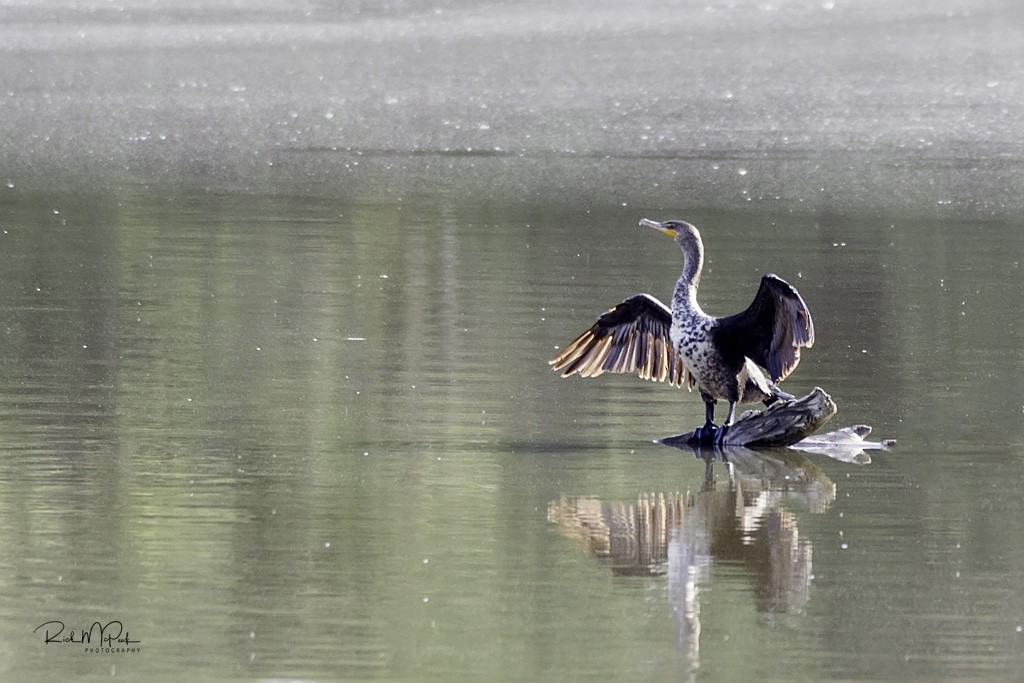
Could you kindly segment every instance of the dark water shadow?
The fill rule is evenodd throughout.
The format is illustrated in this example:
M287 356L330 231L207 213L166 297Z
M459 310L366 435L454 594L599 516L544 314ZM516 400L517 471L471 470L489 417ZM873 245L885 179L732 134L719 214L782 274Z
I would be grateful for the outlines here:
M671 606L677 623L677 644L695 669L699 664L701 589L710 581L715 565L743 566L751 585L758 612L771 617L801 613L809 599L812 576L812 542L800 536L797 517L786 506L804 507L814 513L824 512L836 499L836 484L808 458L793 450L755 451L743 448L691 450L706 468L699 491L641 493L635 502L611 502L592 497L561 496L548 505L548 521L557 525L562 535L582 541L592 554L607 561L613 574L621 576L667 575ZM716 463L724 466L726 477L716 477Z

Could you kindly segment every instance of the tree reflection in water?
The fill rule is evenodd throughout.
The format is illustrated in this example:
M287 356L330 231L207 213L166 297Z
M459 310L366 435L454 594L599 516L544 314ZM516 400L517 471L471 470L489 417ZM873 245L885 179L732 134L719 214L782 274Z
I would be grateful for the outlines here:
M741 564L748 570L759 613L772 614L801 612L809 599L812 574L812 542L800 538L796 515L781 506L784 501L806 507L813 512L822 512L835 500L836 485L806 457L792 450L757 452L741 448L694 452L705 461L705 476L699 492L643 493L634 503L608 502L595 498L563 495L548 505L548 518L566 536L582 540L594 555L607 559L615 575L667 575L672 606L678 626L679 644L695 668L699 663L700 587L708 581L715 563ZM724 462L729 478L719 483L714 476L714 461Z

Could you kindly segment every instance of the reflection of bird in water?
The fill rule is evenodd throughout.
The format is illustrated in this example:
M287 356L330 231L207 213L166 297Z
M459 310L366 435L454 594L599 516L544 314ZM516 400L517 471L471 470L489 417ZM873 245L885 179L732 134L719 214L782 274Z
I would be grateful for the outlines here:
M695 226L683 221L656 222L644 218L639 224L659 230L674 239L683 252L683 270L674 290L671 310L649 294L637 294L614 307L549 362L564 377L577 373L584 377L597 376L604 372L637 373L641 378L669 382L676 386L697 385L706 407L705 435L714 434L714 409L718 398L730 403L724 426L732 425L736 403L762 401L767 405L779 399L790 400L794 398L776 387L799 363L800 348L813 346L814 328L810 312L796 289L774 274L764 274L754 300L746 310L728 317L707 316L695 300L703 264L703 243ZM769 371L767 378L758 366Z
M777 487L786 485L746 473L744 461L736 465L736 478L723 487L717 487L710 467L706 467L704 484L697 493L641 494L635 503L616 502L587 497L562 496L548 504L548 518L567 537L584 541L592 554L607 559L611 570L617 576L666 574L670 600L678 628L678 644L695 669L699 663L702 591L711 582L715 566L745 566L743 582L751 581L757 611L771 617L802 612L809 598L812 578L812 543L800 536L796 516L781 505L785 498L803 502L806 487L817 488L832 483L821 473L811 481L797 475L802 456L796 455L793 469L778 469L793 475L795 491ZM729 573L720 580L733 581L737 575Z

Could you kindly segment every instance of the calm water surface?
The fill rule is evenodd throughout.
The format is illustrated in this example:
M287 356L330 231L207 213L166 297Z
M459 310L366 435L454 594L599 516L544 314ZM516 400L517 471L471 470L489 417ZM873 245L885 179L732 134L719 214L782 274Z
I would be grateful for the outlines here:
M22 680L74 675L174 676L184 668L202 677L445 678L761 679L1013 677L1024 664L1024 339L1021 224L850 216L695 212L684 207L494 205L444 196L336 201L242 196L82 196L23 194L13 190L0 203L0 629L3 677ZM746 306L764 269L797 284L815 314L819 340L786 385L795 394L822 385L840 405L834 426L865 423L900 445L863 466L798 452L737 453L732 471L651 441L699 425L703 408L697 396L623 376L560 380L544 362L605 308L640 290L666 297L681 265L673 244L635 225L639 217L687 217L703 228L709 256L701 294L706 310L723 314ZM72 630L120 619L141 653L87 654L81 644L46 644L38 626L52 619Z

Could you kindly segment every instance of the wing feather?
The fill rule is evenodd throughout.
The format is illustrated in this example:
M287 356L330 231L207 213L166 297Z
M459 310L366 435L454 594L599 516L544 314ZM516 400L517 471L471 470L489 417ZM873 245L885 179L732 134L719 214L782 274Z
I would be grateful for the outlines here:
M605 372L624 373L636 373L640 378L662 382L666 381L675 386L694 386L681 357L672 346L669 335L672 322L671 311L661 302L647 294L639 294L624 301L603 314L596 323L568 344L548 363L565 378L575 373L583 377L595 377Z
M786 281L773 274L766 274L762 278L759 288L751 305L743 312L718 320L712 332L716 343L722 348L749 358L758 365L768 370L773 382L780 382L792 372L799 362L801 347L811 347L814 342L814 325L809 309L797 290Z

